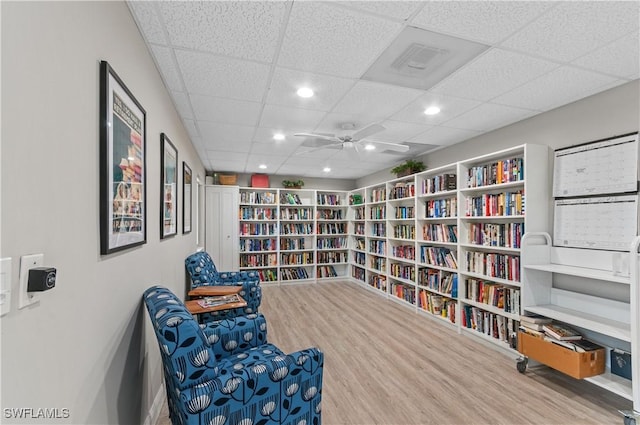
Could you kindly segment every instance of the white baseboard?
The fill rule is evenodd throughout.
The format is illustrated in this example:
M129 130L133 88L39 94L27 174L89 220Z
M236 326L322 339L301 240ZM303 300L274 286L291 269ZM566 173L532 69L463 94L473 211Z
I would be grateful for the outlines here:
M144 425L155 425L157 422L160 414L162 410L163 406L166 401L166 394L164 386L164 383L161 383L158 392L157 392L152 405L150 409L144 422Z

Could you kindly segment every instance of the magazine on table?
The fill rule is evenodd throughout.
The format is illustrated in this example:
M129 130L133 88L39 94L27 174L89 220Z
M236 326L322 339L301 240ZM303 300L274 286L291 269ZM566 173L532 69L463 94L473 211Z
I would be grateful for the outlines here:
M203 307L211 307L223 305L240 302L240 297L236 294L232 294L230 295L210 296L197 300L198 304Z

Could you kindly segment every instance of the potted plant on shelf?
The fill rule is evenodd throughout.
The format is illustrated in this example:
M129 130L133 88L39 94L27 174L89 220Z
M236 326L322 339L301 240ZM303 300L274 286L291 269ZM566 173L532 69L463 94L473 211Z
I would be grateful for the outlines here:
M422 161L418 161L409 159L403 163L391 169L391 173L396 174L397 177L402 177L417 173L425 170L427 168Z
M283 180L282 183L283 187L293 189L300 189L304 186L304 182L301 180Z

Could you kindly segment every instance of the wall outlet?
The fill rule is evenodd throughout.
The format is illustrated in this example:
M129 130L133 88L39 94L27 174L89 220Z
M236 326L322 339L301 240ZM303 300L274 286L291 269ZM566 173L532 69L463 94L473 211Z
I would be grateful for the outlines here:
M34 292L28 292L27 290L28 284L29 270L38 267L42 267L44 263L44 254L32 254L30 255L21 256L19 278L20 282L19 295L19 301L18 308L21 309L39 302L38 293Z

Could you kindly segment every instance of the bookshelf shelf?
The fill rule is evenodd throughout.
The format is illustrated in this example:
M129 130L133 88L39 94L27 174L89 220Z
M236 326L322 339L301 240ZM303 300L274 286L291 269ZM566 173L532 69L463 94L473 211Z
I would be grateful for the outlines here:
M617 275L613 272L609 270L602 270L585 267L581 267L548 263L550 264L537 264L523 265L523 268L533 270L538 270L547 272L587 278L613 282L629 285L631 284L631 280L629 276L625 276Z

